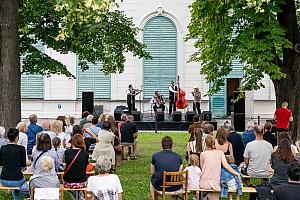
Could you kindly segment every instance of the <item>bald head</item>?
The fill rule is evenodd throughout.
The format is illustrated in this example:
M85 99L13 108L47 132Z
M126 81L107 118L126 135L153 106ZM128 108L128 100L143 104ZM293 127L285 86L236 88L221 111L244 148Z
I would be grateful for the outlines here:
M254 131L256 136L263 136L263 131L264 127L260 125L258 125L254 127Z
M43 120L42 125L43 130L50 130L50 125L49 121L44 121Z
M287 108L288 107L288 103L287 102L283 102L282 104L282 108Z

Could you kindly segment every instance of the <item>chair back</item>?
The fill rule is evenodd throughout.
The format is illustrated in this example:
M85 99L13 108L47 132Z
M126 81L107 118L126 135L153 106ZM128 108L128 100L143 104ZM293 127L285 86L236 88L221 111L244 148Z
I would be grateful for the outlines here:
M168 187L177 186L181 186L181 189L184 189L184 193L185 199L188 199L188 171L186 170L187 171L177 172L168 172L164 171L163 174L163 178L162 193L163 198L164 198L167 186Z
M34 194L31 195L33 195L33 199L36 200L59 200L60 198L60 188L36 188L32 189L32 190Z

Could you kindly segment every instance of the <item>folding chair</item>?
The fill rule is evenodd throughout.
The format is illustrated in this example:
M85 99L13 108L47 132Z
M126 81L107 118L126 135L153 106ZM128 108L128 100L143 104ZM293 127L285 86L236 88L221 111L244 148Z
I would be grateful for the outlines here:
M33 200L59 200L60 198L60 188L33 188L32 186L31 191L30 199Z
M155 191L160 195L162 195L162 199L164 200L166 199L166 195L178 196L182 195L182 199L188 200L188 171L180 172L168 172L164 171L163 174L163 180L162 191ZM175 191L169 192L166 191L166 188L171 187L173 186L181 186L181 189Z

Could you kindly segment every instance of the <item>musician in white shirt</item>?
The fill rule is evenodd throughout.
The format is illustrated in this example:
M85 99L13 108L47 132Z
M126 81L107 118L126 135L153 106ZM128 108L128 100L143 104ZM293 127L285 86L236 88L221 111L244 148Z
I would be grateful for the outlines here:
M155 91L155 94L150 101L151 104L153 104L153 108L154 112L157 112L157 108L161 108L164 113L165 107L165 102L164 98L160 93L159 91Z

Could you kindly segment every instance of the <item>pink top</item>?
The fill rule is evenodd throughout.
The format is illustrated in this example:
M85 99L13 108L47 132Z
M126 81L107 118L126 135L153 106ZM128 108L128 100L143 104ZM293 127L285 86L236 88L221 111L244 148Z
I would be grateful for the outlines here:
M219 144L216 138L215 141L215 145L216 149L221 151L227 155L229 155L233 156L233 150L232 145L231 143L227 141L222 145ZM226 153L229 151L229 154Z
M222 161L222 156L225 156L223 152L219 150L207 150L200 154L200 159L202 164L201 168L202 172L200 179L200 188L207 189L221 190L220 189L220 181Z

